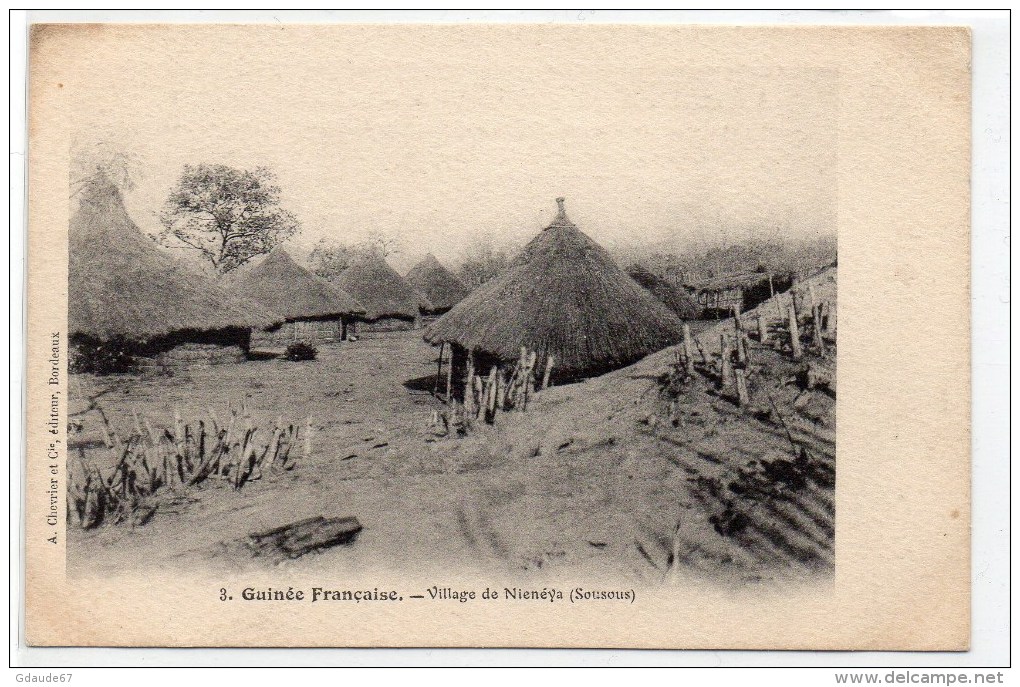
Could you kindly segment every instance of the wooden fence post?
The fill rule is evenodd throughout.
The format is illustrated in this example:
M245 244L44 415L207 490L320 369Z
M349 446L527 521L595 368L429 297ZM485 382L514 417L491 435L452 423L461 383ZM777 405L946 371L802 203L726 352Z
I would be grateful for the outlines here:
M788 313L789 330L791 339L791 348L794 361L802 359L802 350L801 346L795 305L791 303Z
M446 401L448 405L452 402L452 377L454 362L455 350L451 342L449 359L447 362L446 387Z
M822 334L821 321L821 308L819 305L815 305L812 310L813 328L815 343L820 354L824 355L826 352L826 346Z
M472 401L472 405L475 417L484 416L485 412L485 398L484 394L485 390L485 384L481 375L474 375L474 385Z
M759 342L763 345L767 344L768 340L768 335L767 326L760 310L757 314L757 323L759 339Z
M442 372L443 356L445 348L445 342L441 342L441 345L437 365L437 373L434 385L433 395L438 396L440 381L442 377Z
M745 369L735 368L734 372L738 397L738 405L741 407L746 407L749 403L749 396L746 381Z
M720 334L721 346L720 388L726 388L730 385L731 366L731 351L728 338L725 334Z
M465 381L464 404L466 418L473 417L474 413L473 403L474 387L474 368L473 351L468 351L467 366Z
M691 377L695 376L695 372L692 343L692 338L690 328L688 323L684 322L682 325L683 345L686 358L685 367L686 374Z
M486 388L485 407L486 405L486 420L490 423L494 421L496 409L497 388L500 375L497 366L493 366L491 370Z
M737 352L737 359L739 363L746 363L746 357L743 345L743 332L740 317L740 310L738 306L733 306L732 311L732 315L734 320L735 336L735 341Z
M544 391L549 385L551 372L553 368L555 361L555 357L552 355L548 355L547 361L544 372L541 388Z

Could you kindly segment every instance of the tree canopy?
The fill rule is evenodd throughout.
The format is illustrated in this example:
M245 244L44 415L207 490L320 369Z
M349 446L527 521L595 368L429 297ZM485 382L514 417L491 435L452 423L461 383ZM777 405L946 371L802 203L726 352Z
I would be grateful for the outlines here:
M222 165L186 165L177 184L171 192L160 215L163 228L158 238L166 245L176 247L182 246L196 251L220 273L226 273L246 263L256 256L269 253L278 245L299 231L299 222L292 213L280 207L281 189L276 184L275 174L267 168L259 167L249 171Z

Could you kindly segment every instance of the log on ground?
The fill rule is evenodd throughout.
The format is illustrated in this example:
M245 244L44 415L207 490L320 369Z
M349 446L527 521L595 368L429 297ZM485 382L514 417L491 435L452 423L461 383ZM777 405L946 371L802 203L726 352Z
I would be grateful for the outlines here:
M306 554L335 546L351 544L363 528L357 517L326 518L323 516L315 516L263 532L249 534L244 543L256 554L278 553L290 558L297 558Z

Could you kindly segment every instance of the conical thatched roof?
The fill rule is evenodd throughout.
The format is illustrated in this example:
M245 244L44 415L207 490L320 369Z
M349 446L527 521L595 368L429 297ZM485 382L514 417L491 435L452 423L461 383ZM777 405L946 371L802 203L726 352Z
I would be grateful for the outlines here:
M245 295L289 320L296 320L337 317L365 312L364 307L338 286L330 284L312 274L296 263L286 251L281 248L275 250L261 262L230 283L236 291Z
M450 342L509 361L519 357L521 345L538 351L540 356L554 354L556 375L562 378L598 373L631 363L680 340L682 324L676 316L613 263L609 254L567 219L560 199L560 211L553 223L529 243L503 274L479 287L453 309L426 329L424 338L431 343Z
M79 209L71 217L69 231L69 277L68 314L70 335L81 334L104 340L117 336L138 341L144 341L183 331L211 331L232 328L260 328L279 324L283 319L254 302L236 295L158 249L151 239L144 236L127 214L120 192L105 176L99 175L81 190Z
M425 258L409 271L405 278L410 285L426 296L431 303L433 311L447 311L468 295L469 290L458 277L440 263L436 257L430 253Z
M338 276L334 282L361 303L365 310L365 317L371 320L387 317L398 317L411 319L417 316L421 310L429 310L432 306L426 297L411 286L379 255L367 255L362 257Z
M639 265L634 265L627 269L627 274L643 287L649 291L679 317L685 320L697 318L700 312L700 308L695 299L688 294L682 287L675 286Z

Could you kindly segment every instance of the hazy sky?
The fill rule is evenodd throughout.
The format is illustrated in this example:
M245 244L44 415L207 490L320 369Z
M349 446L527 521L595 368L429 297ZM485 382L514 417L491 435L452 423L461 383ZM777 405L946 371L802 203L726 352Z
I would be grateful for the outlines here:
M478 235L522 244L555 215L555 196L566 195L568 215L589 235L611 248L665 241L676 247L755 226L776 226L796 237L835 232L837 79L833 72L785 62L763 45L759 53L737 34L641 27L531 27L360 27L318 30L307 28L128 28L95 30L54 42L54 49L67 50L77 71L65 83L79 142L104 141L137 155L142 163L138 187L126 196L131 214L142 228L155 231L157 212L184 163L222 163L242 167L265 165L277 172L287 206L304 224L298 244L307 248L322 236L355 242L373 229L404 237L406 248L393 264L404 269L429 250L450 263Z

